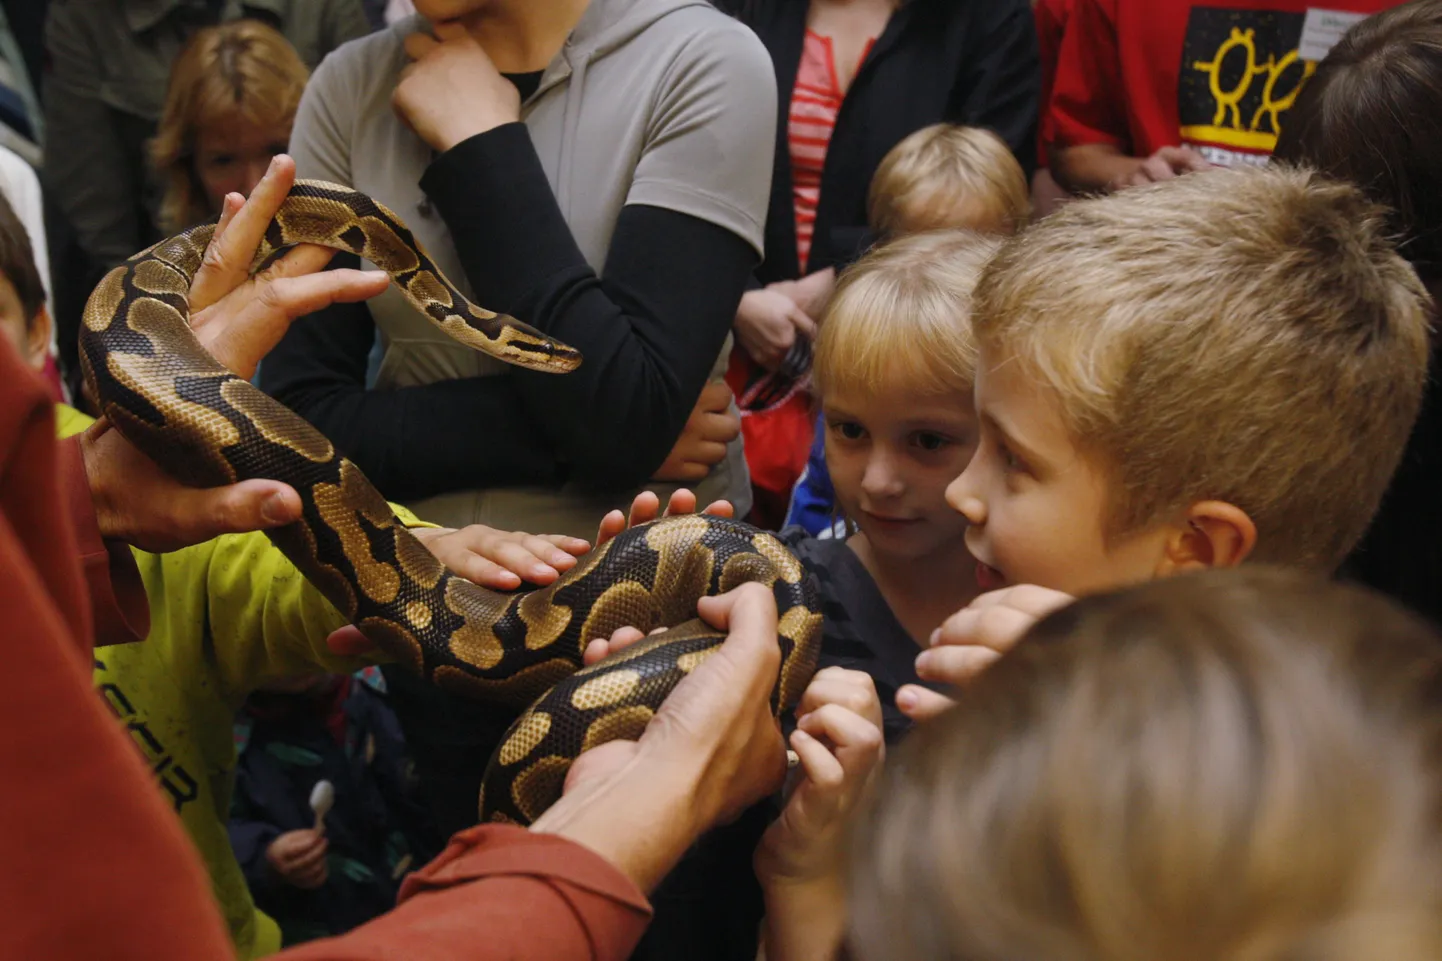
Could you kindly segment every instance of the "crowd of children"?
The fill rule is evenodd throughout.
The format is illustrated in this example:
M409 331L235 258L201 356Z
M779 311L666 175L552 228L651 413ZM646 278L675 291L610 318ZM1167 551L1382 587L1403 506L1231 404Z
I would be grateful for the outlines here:
M579 344L588 372L566 382L491 367L426 332L393 290L372 300L311 294L255 381L317 424L359 463L429 550L453 571L501 591L552 582L596 544L659 514L696 510L773 528L817 584L824 621L819 671L780 725L793 765L780 785L780 738L766 712L776 613L745 589L704 603L701 616L732 633L630 753L599 750L535 830L475 826L475 795L483 765L515 712L442 694L381 658L259 530L160 541L76 525L94 613L73 622L91 683L161 800L189 861L168 875L170 898L195 861L210 878L198 897L174 909L238 958L496 957L1281 961L1442 956L1442 415L1430 371L1442 291L1442 0L1352 0L1323 11L1287 0L421 0L342 46L361 16L204 4L174 23L140 5L84 29L124 37L99 66L154 60L161 30L170 84L142 152L123 161L142 214L166 232L219 216L256 238L292 177L325 177L373 193L416 228L438 262L476 300ZM21 368L52 376L56 437L95 475L93 399L54 378L67 331L62 258L76 237L102 247L76 186L76 157L58 163L50 250L12 177L0 178L0 350L17 360L0 442L25 434ZM23 442L0 459L0 563L31 566L60 585L23 504L38 483ZM69 906L0 935L0 957L72 957L60 919ZM13 918L71 880L57 861L0 884ZM69 44L93 0L51 0L52 44ZM639 630L592 639L589 664L639 640ZM30 567L5 580L15 598L37 598ZM71 75L56 82L58 109L88 94ZM36 747L0 741L0 771Z

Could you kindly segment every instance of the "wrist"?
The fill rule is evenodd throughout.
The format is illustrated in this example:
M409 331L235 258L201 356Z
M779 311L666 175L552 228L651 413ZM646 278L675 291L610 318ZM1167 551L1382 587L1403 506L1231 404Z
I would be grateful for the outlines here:
M96 441L100 435L94 425L79 435L78 442L87 485L96 520L96 525L103 540L114 540L120 537L118 517L111 494L106 485L104 471L100 469Z
M560 799L531 826L532 831L559 835L592 850L628 877L640 890L649 894L710 822L703 812L710 808L699 790L700 769L693 765L662 764L640 752L627 764L610 774L579 784Z

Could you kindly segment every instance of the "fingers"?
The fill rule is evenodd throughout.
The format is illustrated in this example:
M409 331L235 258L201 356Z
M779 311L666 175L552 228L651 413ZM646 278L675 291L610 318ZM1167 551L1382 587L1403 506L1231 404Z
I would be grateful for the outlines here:
M632 627L623 627L615 631L609 639L594 639L588 643L583 653L583 666L590 666L610 655L625 649L646 636L639 629ZM663 626L652 630L652 634L663 632L669 628Z
M227 194L223 200L221 212L212 236L212 244L221 238L236 214L244 204L244 196L239 193L233 192Z
M578 557L588 553L591 549L590 543L584 539L561 534L551 534L547 535L541 535L547 542L574 557Z
M326 643L327 648L331 653L341 656L364 656L374 653L377 649L377 645L368 638L355 625L347 625L329 634Z
M780 654L777 634L778 614L774 595L770 590L757 583L748 583L722 595L704 598L698 603L698 611L703 619L714 627L727 630L729 635L722 652L730 649L736 657L755 658L774 663L779 661Z
M636 526L653 520L658 516L660 509L659 497L653 491L643 491L634 498L629 517L628 526Z
M932 719L955 705L952 699L917 685L905 685L898 691L896 702L898 709L913 721L919 723Z
M789 316L796 330L810 340L814 341L817 331L817 327L814 321L803 311L798 307L793 307L789 312Z
M597 549L626 529L626 518L621 510L617 509L609 512L604 516L599 525L595 541Z
M294 161L287 155L281 154L274 157L265 175L242 206L227 221L225 230L214 235L192 284L189 299L192 312L197 312L218 301L233 289L248 275L250 266L267 227L287 195L295 179Z
M381 293L390 281L385 272L340 269L301 276L287 276L256 283L250 290L237 291L239 302L234 304L234 312L227 310L227 303L214 304L206 316L196 318L196 335L209 352L237 375L247 379L253 376L259 361L278 343L293 319L316 311L333 303L362 301Z
M1008 650L1040 619L1072 602L1073 598L1065 593L1031 585L1019 585L998 591L989 592L977 598L966 608L949 617L932 635L930 640L932 647L946 644L979 645L1003 653Z
M291 249L256 275L257 283L290 277L302 276L322 271L339 251L314 244L301 244Z
M939 646L919 654L915 663L917 675L923 680L960 687L971 681L1003 656L998 651L983 647L971 646Z
M843 777L825 784L818 782L818 786L838 787L845 778L858 779L865 776L882 756L884 742L880 726L864 717L837 704L829 704L808 715L799 722L797 730L818 741L829 741L834 747L831 752L837 761Z
M708 381L703 388L696 405L696 410L702 412L723 413L727 411L734 395L729 385L724 380Z
M797 753L800 766L807 780L817 787L826 790L834 790L844 782L846 773L837 757L813 736L798 727L792 734L790 741L791 748Z
M730 518L734 517L735 511L734 506L728 501L723 499L711 503L704 509L703 513L708 515L726 518Z
M883 723L880 701L872 678L864 672L828 666L817 673L803 694L795 710L799 723L811 714L828 705L836 705L868 721L878 728Z
M695 494L690 490L684 488L676 490L670 497L665 512L665 516L672 516L690 514L695 512L697 500Z
M322 887L328 879L328 863L323 859L314 867L292 877L293 885L304 890L312 890Z
M318 867L323 865L328 849L328 841L317 834L314 840L307 846L288 852L289 856L286 860L287 870L299 873L311 871Z

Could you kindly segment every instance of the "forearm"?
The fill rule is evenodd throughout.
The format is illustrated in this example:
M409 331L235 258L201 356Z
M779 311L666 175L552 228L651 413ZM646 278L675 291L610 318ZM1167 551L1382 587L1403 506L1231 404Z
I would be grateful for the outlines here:
M1122 181L1136 172L1143 163L1142 159L1129 156L1112 144L1094 143L1062 148L1053 153L1051 170L1056 181L1073 193L1091 193L1110 190L1114 184Z
M448 225L470 283L487 308L508 312L579 349L585 359L580 370L562 377L513 370L509 376L525 409L553 441L573 480L618 488L643 482L665 460L718 356L756 256L747 243L720 226L662 208L630 204L620 213L603 272L598 275L583 258L559 209L525 129L517 123L469 139L436 160L421 183ZM510 226L504 233L489 227L499 222Z
M558 835L585 847L608 861L644 892L651 892L701 833L702 827L694 820L697 778L674 767L661 768L639 755L612 777L587 781L565 794L530 827L533 832Z
M833 961L844 939L846 919L846 907L844 885L839 877L803 883L761 878L767 911L763 934L766 961Z
M408 500L461 489L557 482L558 471L549 441L523 409L513 385L504 377L465 378L412 387L366 389L365 374L375 329L366 306L343 303L296 321L260 368L259 386L321 430L389 498ZM336 258L339 266L347 263L345 256Z

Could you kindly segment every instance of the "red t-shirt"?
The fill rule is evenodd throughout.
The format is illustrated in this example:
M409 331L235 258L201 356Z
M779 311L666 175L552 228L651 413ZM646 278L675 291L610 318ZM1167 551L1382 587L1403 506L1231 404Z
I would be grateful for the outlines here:
M1321 7L1297 0L1209 0L1203 4L1181 0L1076 0L1066 27L1045 127L1058 147L1097 143L1113 144L1133 156L1148 156L1164 145L1189 145L1215 164L1263 163L1274 148L1281 124L1301 85L1346 27L1369 14L1398 5L1398 0L1324 0Z
M1043 105L1038 136L1039 167L1049 166L1048 146L1055 140L1050 124L1050 113L1044 108L1050 101L1065 30L1075 0L1035 0L1033 9L1038 39L1038 49L1042 80L1040 103Z

